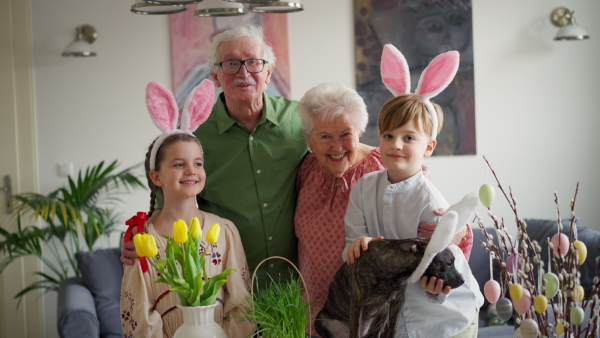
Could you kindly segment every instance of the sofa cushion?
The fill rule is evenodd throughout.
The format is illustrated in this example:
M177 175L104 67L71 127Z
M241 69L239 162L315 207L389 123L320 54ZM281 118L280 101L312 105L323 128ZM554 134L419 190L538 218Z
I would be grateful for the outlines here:
M84 252L77 252L75 256L85 285L91 292L95 302L96 310L100 326L100 337L121 336L123 335L120 316L120 295L121 283L123 275L123 267L120 261L120 248L113 248Z

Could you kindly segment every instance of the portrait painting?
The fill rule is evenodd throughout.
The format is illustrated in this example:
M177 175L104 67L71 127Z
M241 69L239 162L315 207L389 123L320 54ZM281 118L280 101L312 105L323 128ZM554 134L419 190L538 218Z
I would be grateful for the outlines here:
M431 100L441 106L444 116L443 128L437 139L437 145L433 155L439 156L476 154L475 126L474 75L471 0L354 0L355 38L356 80L357 91L365 100L369 114L369 123L362 139L365 143L375 146L379 145L379 135L377 125L377 118L383 104L393 96L381 81L380 66L381 55L384 44L392 44L405 55L411 74L411 92L414 92L421 74L430 61L439 54L452 50L460 52L460 63L458 71L452 83L441 93Z
M170 15L170 27L173 87L178 105L182 106L183 102L192 89L204 79L210 78L210 66L208 62L208 54L212 39L215 35L238 26L250 23L261 26L268 44L272 47L276 58L276 66L266 91L267 95L290 97L290 79L287 22L287 14L270 15L251 12L240 16L218 17L194 17L195 5L188 5L189 9L184 12ZM220 88L216 88L219 94Z

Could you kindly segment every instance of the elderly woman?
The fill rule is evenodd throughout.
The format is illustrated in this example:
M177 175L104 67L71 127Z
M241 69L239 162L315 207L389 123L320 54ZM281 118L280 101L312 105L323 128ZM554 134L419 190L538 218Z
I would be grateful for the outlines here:
M348 204L351 187L365 174L385 168L382 162L379 148L366 145L359 142L359 137L366 127L368 119L365 103L357 92L341 84L333 83L322 83L307 91L298 104L298 112L302 121L302 127L311 151L304 159L299 168L296 182L298 197L295 218L295 230L298 242L299 267L306 283L311 304L313 320L306 332L316 336L314 328L314 318L326 300L330 281L335 273L343 263L342 254L345 244L344 218ZM468 227L455 238L468 258L473 235ZM420 224L419 236L430 237L435 224Z

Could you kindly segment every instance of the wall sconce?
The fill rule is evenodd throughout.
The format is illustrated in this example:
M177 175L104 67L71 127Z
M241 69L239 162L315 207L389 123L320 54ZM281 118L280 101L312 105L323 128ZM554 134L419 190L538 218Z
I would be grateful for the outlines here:
M295 1L285 2L264 2L266 1L259 2L251 1L249 7L250 11L261 13L290 13L302 11L303 7L299 0Z
M198 4L194 13L195 16L202 17L234 16L243 15L247 13L247 11L244 7L242 3L231 2L220 0L204 0Z
M68 44L64 50L61 55L64 57L86 57L97 56L96 52L92 50L91 44L95 41L97 37L97 33L94 27L88 24L76 27L76 33L75 38L72 42Z
M553 10L550 17L552 23L556 26L560 28L555 37L554 40L579 40L588 39L589 37L586 31L581 27L577 25L574 16L574 12L564 7L560 7Z
M187 8L185 5L178 3L171 3L167 4L159 3L152 3L140 0L134 0L134 4L132 5L130 10L132 13L146 15L172 14L183 12L187 10Z

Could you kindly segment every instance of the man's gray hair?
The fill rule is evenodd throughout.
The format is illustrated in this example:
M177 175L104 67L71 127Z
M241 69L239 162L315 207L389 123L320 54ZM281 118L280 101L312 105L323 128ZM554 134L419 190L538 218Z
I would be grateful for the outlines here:
M322 83L308 90L299 102L297 110L302 122L302 128L307 136L311 134L314 126L315 117L318 115L322 116L325 121L330 121L344 113L348 113L351 117L352 121L361 134L365 131L368 121L368 115L366 105L362 97L354 90L339 83Z
M267 43L263 33L262 27L252 24L247 24L225 31L214 36L208 53L209 61L209 67L212 71L216 71L214 64L219 61L218 48L222 42L234 40L244 37L251 37L261 46L263 54L262 58L266 60L269 64L274 66L276 59L271 46Z

